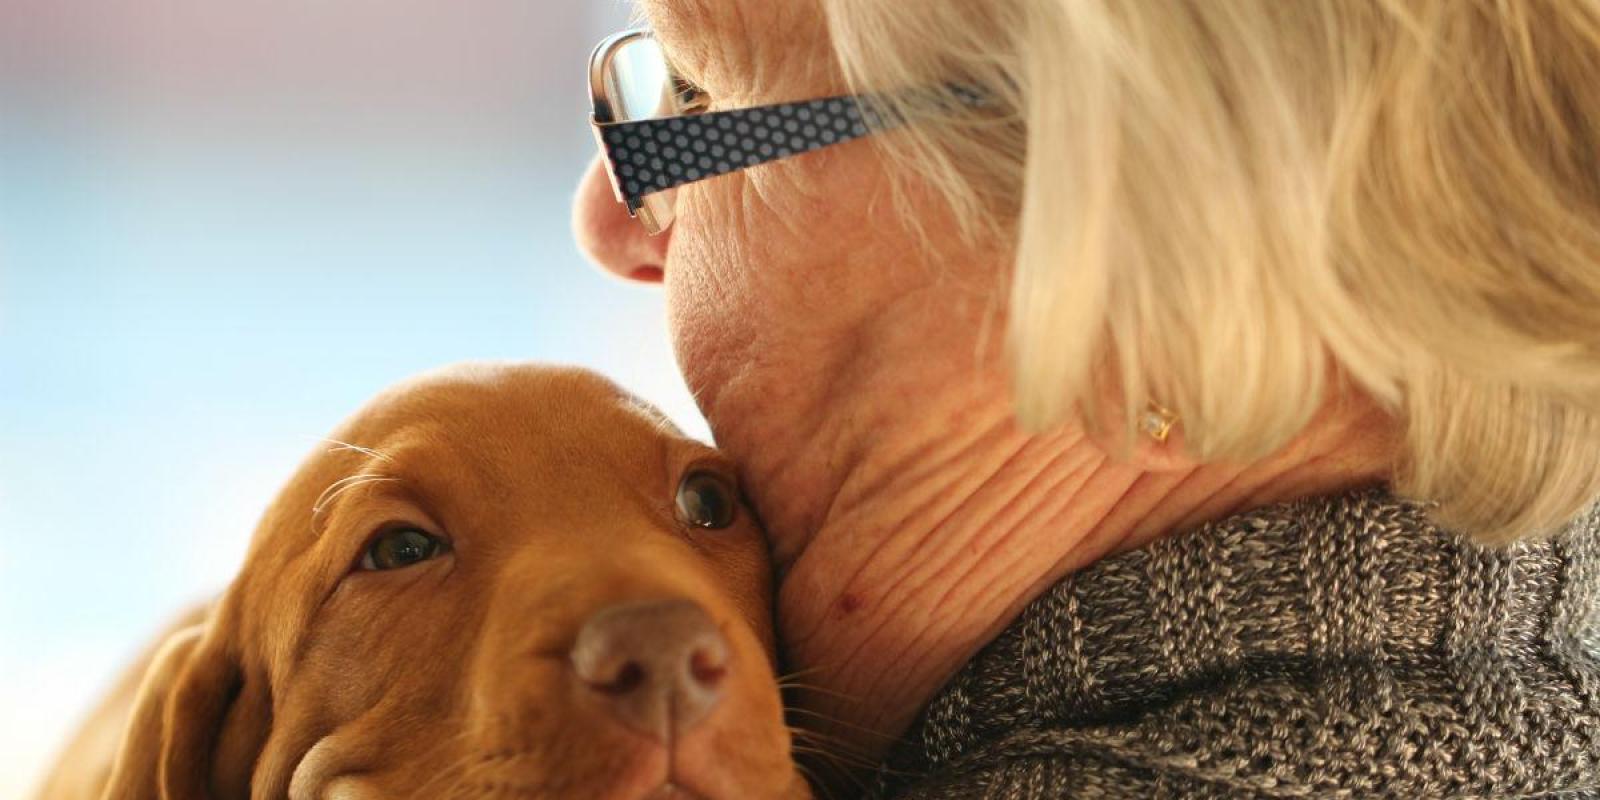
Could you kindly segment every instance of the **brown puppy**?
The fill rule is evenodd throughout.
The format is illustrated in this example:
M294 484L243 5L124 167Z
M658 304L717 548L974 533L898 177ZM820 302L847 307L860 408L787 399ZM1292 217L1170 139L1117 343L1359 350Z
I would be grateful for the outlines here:
M809 794L794 767L773 668L769 562L761 533L737 497L731 465L715 451L678 434L664 418L591 373L528 365L459 367L409 382L378 397L333 434L343 446L318 447L267 511L239 575L203 623L171 636L147 670L106 790L107 798L618 798L791 798Z

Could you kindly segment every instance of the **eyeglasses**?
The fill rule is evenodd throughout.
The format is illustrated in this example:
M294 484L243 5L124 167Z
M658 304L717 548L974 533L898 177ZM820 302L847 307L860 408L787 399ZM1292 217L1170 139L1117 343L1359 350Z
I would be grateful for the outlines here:
M893 126L892 119L862 97L849 95L708 113L708 96L677 74L649 30L630 30L610 36L597 46L590 59L589 77L593 106L591 121L616 197L651 235L669 228L675 218L675 189L682 185L856 139Z

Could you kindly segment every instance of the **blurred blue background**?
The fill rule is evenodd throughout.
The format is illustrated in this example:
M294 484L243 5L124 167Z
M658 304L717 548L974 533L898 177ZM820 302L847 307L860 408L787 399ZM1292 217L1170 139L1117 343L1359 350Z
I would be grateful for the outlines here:
M315 441L376 390L410 374L462 358L530 358L579 363L604 371L662 407L691 433L706 435L670 358L659 294L611 281L583 263L568 234L568 198L594 147L586 126L585 59L592 42L629 22L623 0L486 0L472 4L419 0L0 0L0 798L26 795L65 735L114 675L178 609L221 588L236 569L257 514Z

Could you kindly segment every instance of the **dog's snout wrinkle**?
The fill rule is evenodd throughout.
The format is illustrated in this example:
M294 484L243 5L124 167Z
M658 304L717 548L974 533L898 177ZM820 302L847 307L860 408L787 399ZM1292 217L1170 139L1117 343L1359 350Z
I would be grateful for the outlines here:
M637 732L667 744L693 728L720 700L729 665L730 649L716 624L698 605L686 600L668 600L612 606L594 614L582 627L571 653L571 663L583 690L595 695L618 721Z

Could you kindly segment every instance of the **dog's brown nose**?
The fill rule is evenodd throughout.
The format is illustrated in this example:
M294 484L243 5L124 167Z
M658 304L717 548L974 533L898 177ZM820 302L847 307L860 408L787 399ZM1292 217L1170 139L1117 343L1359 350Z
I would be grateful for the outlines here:
M581 629L570 656L577 677L590 690L604 697L607 706L626 726L666 743L695 725L719 700L728 664L728 646L714 622L699 606L684 599L614 606L594 614Z

